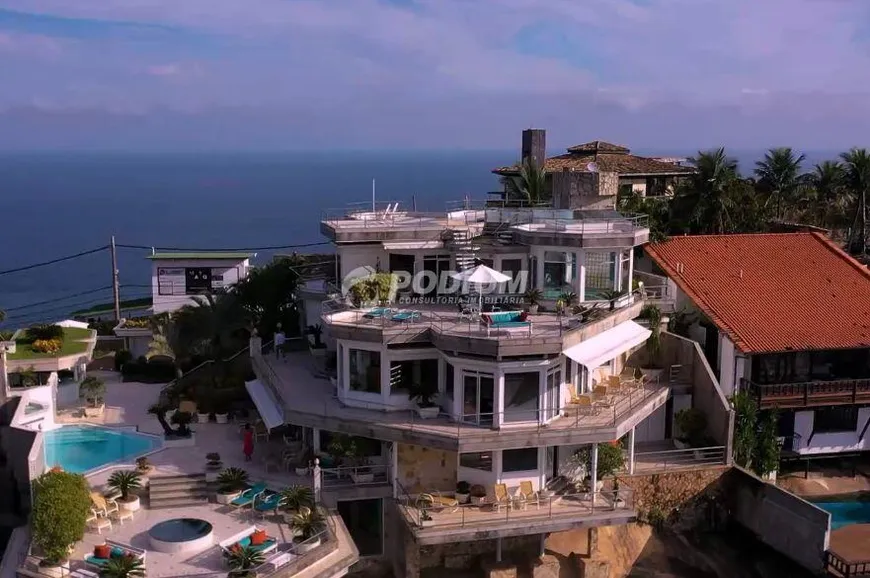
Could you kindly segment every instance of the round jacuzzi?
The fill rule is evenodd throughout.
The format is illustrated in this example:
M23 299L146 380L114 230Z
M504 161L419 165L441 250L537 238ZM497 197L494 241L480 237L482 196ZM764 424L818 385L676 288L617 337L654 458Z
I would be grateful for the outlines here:
M186 553L201 550L211 545L213 541L213 525L205 520L189 518L178 518L161 522L153 526L149 531L150 542L153 549L160 552L169 553Z

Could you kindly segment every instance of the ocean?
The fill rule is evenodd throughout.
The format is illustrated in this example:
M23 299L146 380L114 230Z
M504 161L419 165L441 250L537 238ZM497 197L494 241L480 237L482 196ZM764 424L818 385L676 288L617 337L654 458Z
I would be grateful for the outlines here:
M204 153L20 153L0 155L0 272L104 246L114 234L117 244L198 249L229 249L323 242L318 223L324 210L371 200L371 179L375 179L378 202L396 201L409 208L415 199L418 209L443 210L445 202L465 198L484 199L488 191L498 190L498 180L489 170L515 161L519 151ZM68 311L111 301L111 265L109 253L105 251L61 263L20 272L0 275L0 309L7 310L6 328L62 318ZM122 299L150 296L150 268L146 250L119 248L118 255ZM763 152L735 154L749 169ZM259 251L255 263L267 262L274 251ZM835 153L807 155L812 162L833 157ZM672 151L637 151L641 154L680 155ZM299 251L330 251L329 245Z

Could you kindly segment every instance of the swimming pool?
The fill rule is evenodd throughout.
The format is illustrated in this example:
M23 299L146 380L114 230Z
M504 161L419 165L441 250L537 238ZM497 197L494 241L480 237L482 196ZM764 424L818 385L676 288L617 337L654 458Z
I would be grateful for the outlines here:
M69 425L44 433L45 462L48 469L57 465L69 472L78 473L85 473L103 466L122 461L129 461L159 448L161 444L159 438L134 431L81 425Z
M834 497L823 500L814 500L813 503L827 512L831 513L831 529L834 530L851 524L870 523L870 494L854 494L856 495Z

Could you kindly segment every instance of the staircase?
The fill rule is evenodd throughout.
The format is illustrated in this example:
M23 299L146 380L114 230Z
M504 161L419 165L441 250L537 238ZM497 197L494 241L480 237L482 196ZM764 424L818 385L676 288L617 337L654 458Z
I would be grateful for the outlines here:
M487 222L484 227L483 232L486 235L494 239L500 244L505 245L509 245L513 243L513 234L511 227L513 223L501 222Z
M164 476L152 476L149 480L149 508L157 508L181 507L204 504L208 502L210 494L209 486L204 473L196 474Z
M452 229L451 243L456 256L456 265L459 272L473 268L476 258L476 254L480 247L474 245L467 229Z

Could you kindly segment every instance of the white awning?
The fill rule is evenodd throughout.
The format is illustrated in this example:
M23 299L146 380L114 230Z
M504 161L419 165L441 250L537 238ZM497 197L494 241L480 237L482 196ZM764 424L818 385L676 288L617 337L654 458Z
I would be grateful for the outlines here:
M284 424L283 411L269 389L260 380L255 380L244 383L246 388L260 415L266 427L270 430L280 426Z
M442 241L409 241L405 242L383 242L383 248L388 251L393 250L404 250L427 249L438 249L443 248L444 245Z
M586 340L563 351L566 356L591 370L615 358L619 355L645 342L651 336L651 331L634 322L629 320Z

